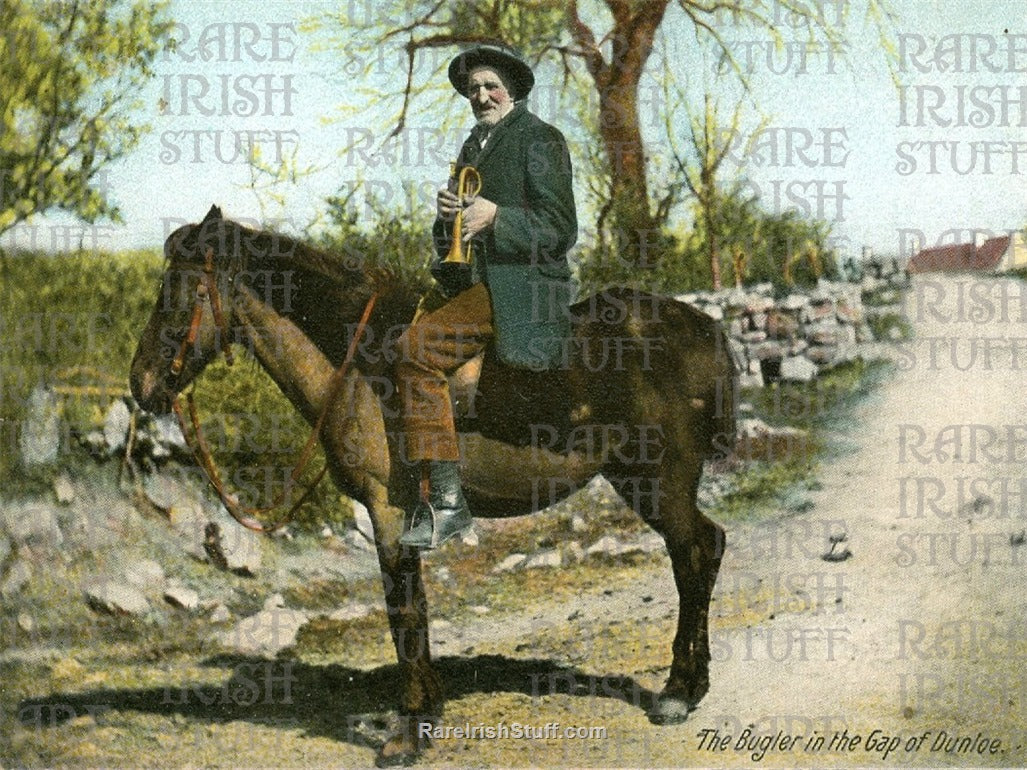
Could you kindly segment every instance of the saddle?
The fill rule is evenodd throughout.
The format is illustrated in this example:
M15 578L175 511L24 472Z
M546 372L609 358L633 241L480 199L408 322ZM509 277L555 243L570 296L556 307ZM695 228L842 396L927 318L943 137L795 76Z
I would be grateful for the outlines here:
M519 447L530 446L541 425L555 430L557 435L565 435L571 426L572 396L567 370L561 369L535 371L507 365L501 359L493 342L489 342L483 354L461 367L450 379L450 390L458 433L480 433L486 437Z

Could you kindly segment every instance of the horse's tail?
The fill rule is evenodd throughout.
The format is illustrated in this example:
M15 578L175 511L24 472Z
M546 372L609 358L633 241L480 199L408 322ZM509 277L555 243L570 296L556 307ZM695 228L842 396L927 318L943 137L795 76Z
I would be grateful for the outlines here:
M714 374L712 385L713 391L713 407L709 415L710 423L712 428L711 443L714 457L724 458L730 454L735 446L737 435L737 409L739 394L739 364L735 358L728 334L720 324L711 319L716 328L717 341Z
M674 351L679 360L679 369L686 383L687 405L693 412L691 423L697 439L696 448L704 459L722 459L730 455L735 445L739 365L727 334L719 322L694 307L675 300L668 300L663 311L665 318L673 319L673 326L667 327L668 337L672 328L680 334L681 346Z

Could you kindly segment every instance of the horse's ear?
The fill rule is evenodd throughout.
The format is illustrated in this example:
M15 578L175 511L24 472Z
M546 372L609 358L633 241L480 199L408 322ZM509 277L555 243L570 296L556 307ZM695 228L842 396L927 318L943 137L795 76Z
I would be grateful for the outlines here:
M222 210L216 205L212 205L210 209L205 216L201 223L205 223L222 219Z

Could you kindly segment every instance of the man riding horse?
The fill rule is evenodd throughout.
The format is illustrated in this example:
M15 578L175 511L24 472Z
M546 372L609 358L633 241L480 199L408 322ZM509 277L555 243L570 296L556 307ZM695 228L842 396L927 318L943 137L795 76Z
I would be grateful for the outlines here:
M461 151L460 161L481 170L482 190L468 201L449 190L439 193L436 232L440 255L452 241L450 217L462 219L455 244L476 242L472 259L439 261L440 287L426 298L402 342L396 378L381 368L397 353L391 331L415 314L416 297L373 267L273 232L256 230L224 218L215 205L199 223L184 225L167 236L165 275L131 365L132 393L143 409L164 414L236 335L314 429L337 489L366 505L374 530L391 638L396 652L399 729L380 746L380 763L411 762L426 748L418 725L440 719L445 703L442 679L432 662L427 602L419 547L433 547L471 524L456 468L460 459L468 498L482 516L523 516L564 498L601 473L630 508L664 537L678 596L677 624L666 685L648 710L651 722L682 723L710 689L709 606L724 547L724 530L698 509L697 492L705 461L729 452L734 440L737 378L726 335L714 319L685 304L630 288L612 287L568 307L569 281L566 253L576 237L576 221L567 148L562 135L517 104L532 88L532 72L516 54L502 46L480 46L455 59L449 75L483 121ZM474 404L475 427L458 446L444 374L484 350L484 384ZM286 295L261 289L256 275L290 275L298 291ZM428 487L420 505L406 456L426 466ZM407 425L395 426L393 396L400 391ZM523 381L542 396L521 399ZM411 531L403 532L410 511L416 514ZM169 366L169 344L180 352ZM210 474L212 462L201 457L200 465Z
M493 344L502 362L541 371L556 365L569 331L570 273L566 254L577 238L577 226L569 153L562 133L527 110L525 100L535 82L531 68L517 52L503 44L480 44L457 55L447 70L452 87L468 98L477 123L462 146L451 182L438 191L434 239L440 259L432 269L438 283L401 339L396 373L402 398L407 459L420 463L427 488L400 542L417 548L433 548L469 528L473 520L461 489L458 467L460 454L446 376ZM455 183L462 167L475 167L482 181L477 195L459 195ZM446 260L455 239L475 247L471 264ZM458 218L461 232L451 232Z

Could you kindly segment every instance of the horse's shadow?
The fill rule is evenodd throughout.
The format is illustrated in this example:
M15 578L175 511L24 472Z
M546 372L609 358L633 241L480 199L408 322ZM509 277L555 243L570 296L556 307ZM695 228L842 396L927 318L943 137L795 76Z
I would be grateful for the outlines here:
M105 711L133 711L171 715L177 714L186 720L222 723L245 721L260 725L304 730L309 736L320 736L378 750L389 733L390 712L402 682L398 665L392 664L366 671L336 664L318 665L282 659L275 660L235 655L220 655L205 660L204 665L232 670L231 676L219 684L178 683L151 689L101 689L26 699L19 704L19 721L26 727L48 728L88 715L102 722ZM658 696L629 677L591 673L544 659L514 659L499 655L479 655L472 657L442 657L434 663L449 701L475 693L520 693L536 699L553 694L606 698L625 702L648 712Z

